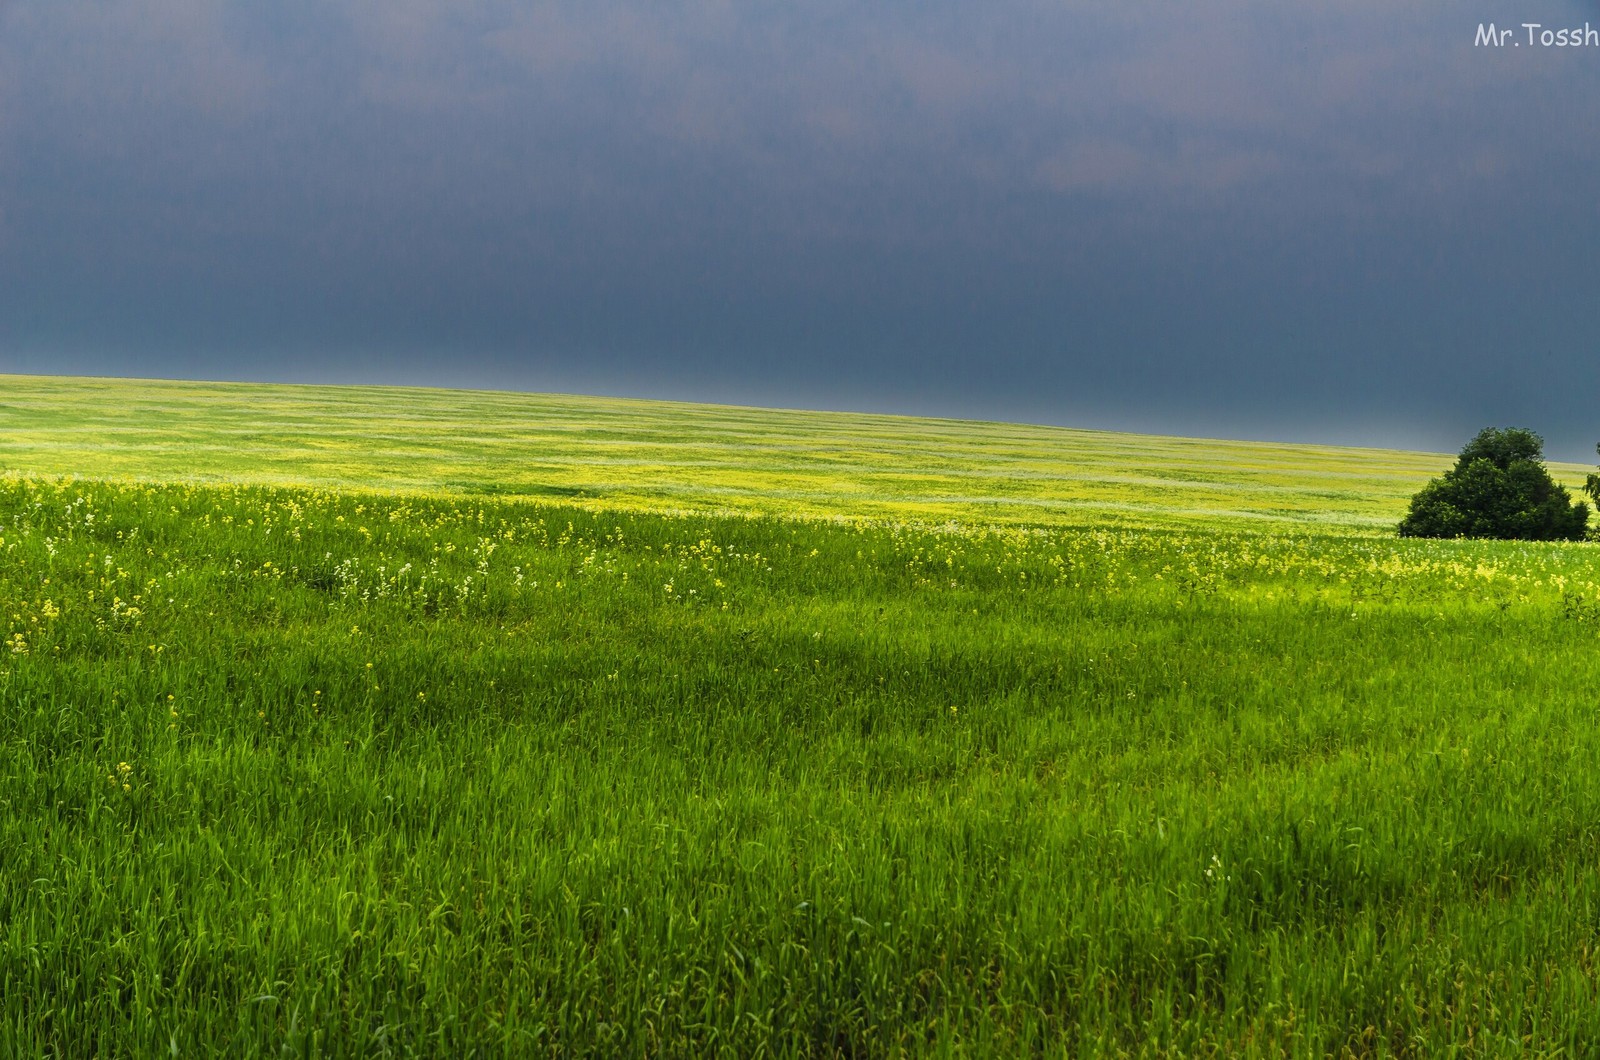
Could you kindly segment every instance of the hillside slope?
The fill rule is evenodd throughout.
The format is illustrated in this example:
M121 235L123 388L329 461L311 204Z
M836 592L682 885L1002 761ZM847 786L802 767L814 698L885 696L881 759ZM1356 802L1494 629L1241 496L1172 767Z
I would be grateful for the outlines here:
M1066 525L1285 524L1386 533L1404 512L1407 497L1450 462L1448 456L1386 450L1192 439L984 422L498 392L0 376L0 465L23 472L165 481L231 481L574 500L636 510L682 509ZM1582 468L1556 466L1562 479L1581 482Z

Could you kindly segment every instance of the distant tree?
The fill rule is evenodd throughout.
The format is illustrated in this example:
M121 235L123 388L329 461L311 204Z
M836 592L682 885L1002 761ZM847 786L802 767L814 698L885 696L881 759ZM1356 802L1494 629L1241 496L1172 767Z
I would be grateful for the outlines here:
M1585 535L1589 510L1584 502L1572 502L1566 489L1554 482L1542 462L1542 438L1531 431L1519 428L1486 428L1462 449L1455 466L1414 495L1409 512L1398 528L1402 537L1452 538L1456 537L1534 540L1581 540ZM1600 503L1600 475L1590 475L1585 490Z
M1595 501L1597 508L1600 508L1600 474L1592 473L1587 475L1584 491ZM1600 445L1596 445L1597 453L1600 453Z

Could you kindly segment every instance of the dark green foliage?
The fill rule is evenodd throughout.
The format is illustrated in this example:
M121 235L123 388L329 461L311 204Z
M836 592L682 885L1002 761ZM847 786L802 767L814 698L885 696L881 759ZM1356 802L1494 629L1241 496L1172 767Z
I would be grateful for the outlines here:
M1584 491L1595 501L1597 506L1600 506L1600 474L1590 473L1587 477L1584 487ZM1600 445L1596 445L1597 453L1600 453Z
M1431 482L1413 498L1409 513L1399 526L1399 536L1434 538L1489 538L1531 540L1581 540L1585 534L1589 508L1584 502L1572 502L1566 489L1554 482L1542 462L1542 440L1537 434L1522 428L1486 428L1462 449L1455 467ZM1596 476L1591 476L1587 490L1594 496L1600 484Z

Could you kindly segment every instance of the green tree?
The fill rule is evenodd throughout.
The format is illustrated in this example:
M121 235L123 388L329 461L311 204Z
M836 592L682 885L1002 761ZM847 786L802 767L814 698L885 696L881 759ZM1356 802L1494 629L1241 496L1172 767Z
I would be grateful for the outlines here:
M1598 509L1600 507L1600 474L1592 473L1587 475L1584 490L1595 502ZM1600 454L1600 445L1597 445L1597 454Z
M1486 428L1462 449L1455 466L1414 495L1409 512L1398 528L1402 537L1452 538L1456 537L1537 540L1579 540L1585 536L1589 511L1587 503L1572 502L1566 489L1554 482L1542 462L1542 439L1532 431L1519 428ZM1584 489L1600 503L1600 475L1591 475Z

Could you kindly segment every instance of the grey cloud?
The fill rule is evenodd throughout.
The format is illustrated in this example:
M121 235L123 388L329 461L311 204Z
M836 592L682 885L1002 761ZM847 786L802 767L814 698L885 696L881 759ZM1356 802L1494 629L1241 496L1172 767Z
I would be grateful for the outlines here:
M0 6L0 363L106 370L166 364L202 374L367 373L713 397L892 405L1239 432L1318 423L1436 423L1537 407L1537 379L1506 374L1500 351L1514 347L1555 373L1585 373L1600 220L1591 198L1600 145L1568 131L1598 124L1600 62L1588 54L1488 53L1470 47L1477 16L1448 4L1215 2L1204 6L1043 2L767 5L384 0L256 5L208 0L67 0ZM1581 22L1581 8L1548 1L1524 17ZM1582 415L1570 402L1558 413L1575 437Z

